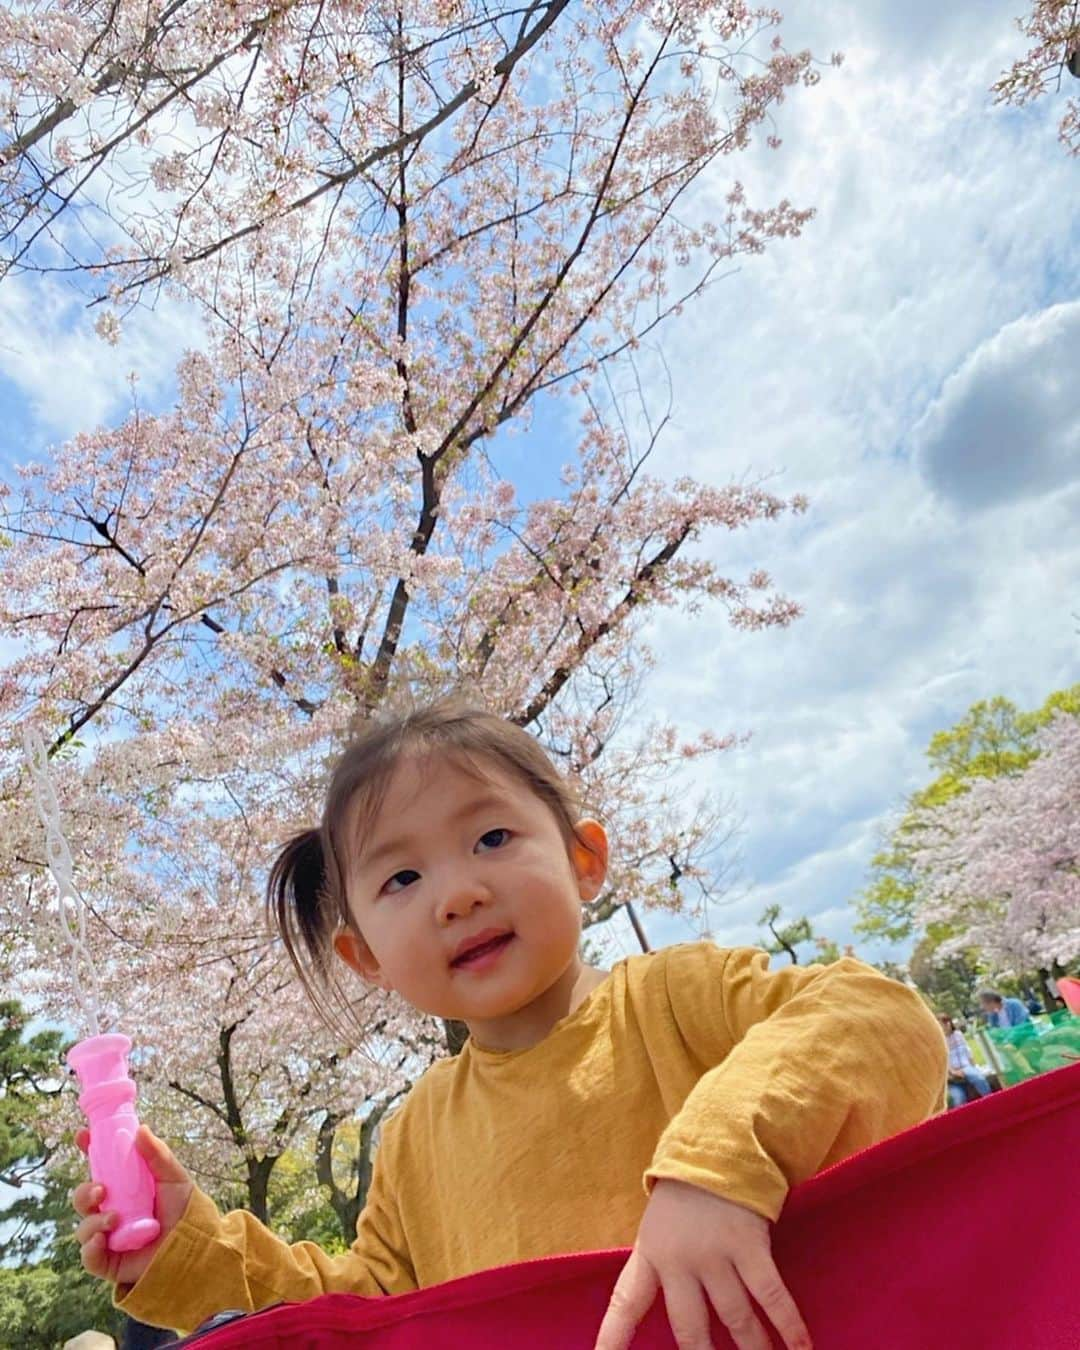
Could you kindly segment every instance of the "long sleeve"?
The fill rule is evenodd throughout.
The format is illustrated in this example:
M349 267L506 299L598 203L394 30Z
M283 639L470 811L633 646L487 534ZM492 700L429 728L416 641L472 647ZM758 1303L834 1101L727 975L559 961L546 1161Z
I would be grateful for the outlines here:
M117 1286L113 1297L117 1307L139 1321L187 1333L216 1313L230 1309L252 1312L282 1301L303 1301L331 1291L376 1296L415 1289L417 1285L393 1195L386 1181L385 1133L365 1207L357 1223L357 1238L348 1251L333 1257L311 1242L285 1243L247 1211L232 1211L222 1216L208 1196L196 1189L180 1222L155 1254L149 1267L134 1286Z
M775 1220L790 1187L849 1155L921 1121L941 1109L947 1070L946 1042L932 1014L915 993L857 960L769 971L767 954L753 949L720 949L704 942L671 950L666 969L668 1001L681 1036L695 1058L708 1067L662 1134L645 1178L647 1189L660 1177L694 1183Z

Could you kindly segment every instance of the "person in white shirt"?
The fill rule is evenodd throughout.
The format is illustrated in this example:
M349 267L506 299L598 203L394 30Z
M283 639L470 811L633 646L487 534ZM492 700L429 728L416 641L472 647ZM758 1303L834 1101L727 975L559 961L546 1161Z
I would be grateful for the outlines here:
M965 1084L970 1084L981 1097L989 1094L991 1090L989 1082L973 1061L966 1039L956 1027L952 1018L946 1015L940 1015L939 1020L945 1035L949 1057L948 1082L949 1108L965 1104L969 1099Z

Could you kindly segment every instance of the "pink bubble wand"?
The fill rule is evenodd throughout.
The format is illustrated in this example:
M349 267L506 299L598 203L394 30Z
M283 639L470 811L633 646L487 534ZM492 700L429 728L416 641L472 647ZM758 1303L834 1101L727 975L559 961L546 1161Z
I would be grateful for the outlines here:
M79 1104L90 1126L89 1162L92 1180L105 1188L100 1208L114 1212L119 1220L107 1234L108 1249L119 1253L141 1249L157 1238L161 1229L154 1215L156 1187L148 1166L134 1146L139 1123L135 1108L137 1088L127 1068L131 1039L119 1033L100 1034L100 996L95 967L85 942L86 908L73 880L73 861L60 824L59 807L50 777L48 755L40 736L31 728L24 728L23 740L36 807L44 829L48 864L58 890L58 917L70 954L73 992L90 1035L69 1050L67 1061L80 1083Z

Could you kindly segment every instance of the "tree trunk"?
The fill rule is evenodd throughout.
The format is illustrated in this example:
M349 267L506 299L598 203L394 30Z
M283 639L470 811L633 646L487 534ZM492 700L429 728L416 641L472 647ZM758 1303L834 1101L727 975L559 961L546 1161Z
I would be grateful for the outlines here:
M320 1124L316 1145L316 1174L319 1181L327 1190L329 1201L338 1219L344 1239L349 1244L355 1241L357 1222L365 1204L373 1172L373 1142L379 1124L391 1106L401 1094L399 1093L373 1106L360 1125L360 1136L356 1152L351 1161L349 1181L345 1187L339 1186L333 1175L332 1155L337 1129L346 1117L328 1112Z
M778 932L774 925L773 921L768 921L768 927L774 938L777 945L777 951L782 950L788 954L793 965L799 964L797 951L793 945L787 940L786 936Z
M248 1199L247 1208L264 1224L269 1225L268 1200L268 1189L270 1177L278 1155L264 1155L258 1158L250 1156L246 1159Z

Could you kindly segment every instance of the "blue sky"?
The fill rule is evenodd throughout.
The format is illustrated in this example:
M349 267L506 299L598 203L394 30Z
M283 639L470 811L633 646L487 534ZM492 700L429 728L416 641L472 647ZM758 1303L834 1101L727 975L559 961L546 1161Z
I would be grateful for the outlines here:
M664 614L649 629L660 663L646 690L649 707L685 728L752 733L748 743L699 771L699 786L736 799L743 822L741 886L712 916L718 940L754 941L761 909L775 900L842 942L852 938L852 902L881 834L905 795L924 780L923 749L932 732L957 720L974 700L1001 692L1027 707L1080 676L1080 420L1075 390L1080 348L1080 166L1056 144L1057 100L1020 112L992 108L988 88L1023 42L1013 23L1023 0L944 6L936 0L788 0L784 32L789 47L846 52L842 69L826 69L818 89L795 91L776 118L783 147L716 164L695 198L700 215L718 211L735 174L760 206L786 196L819 212L802 236L748 260L662 336L674 394L674 421L656 452L655 469L715 482L766 474L774 491L809 495L809 515L733 537L714 536L702 546L737 576L762 565L807 611L788 632L735 634L723 624ZM9 277L0 288L0 473L77 431L124 413L128 372L138 370L140 401L153 408L169 395L176 355L198 335L191 315L174 306L128 318L117 349L93 337L93 314L59 284ZM569 406L538 410L533 431L505 453L558 469ZM655 411L667 405L667 377L645 355L641 368ZM688 936L678 921L649 919L657 943Z

